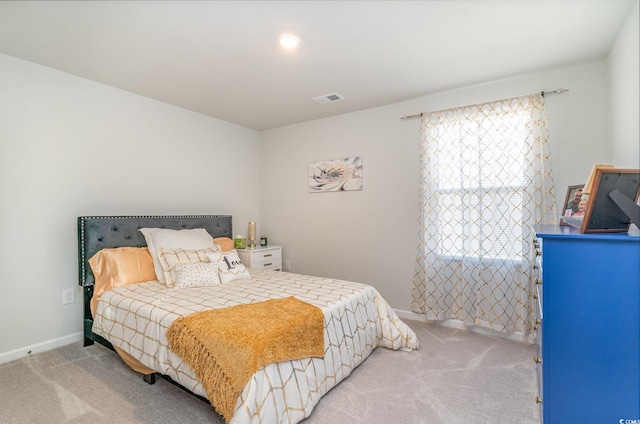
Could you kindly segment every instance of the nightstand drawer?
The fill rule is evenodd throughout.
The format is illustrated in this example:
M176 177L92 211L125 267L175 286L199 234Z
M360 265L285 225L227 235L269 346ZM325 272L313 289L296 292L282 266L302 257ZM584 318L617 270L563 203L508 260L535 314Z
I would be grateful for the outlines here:
M282 262L282 253L280 249L271 249L267 251L256 252L253 256L251 267L257 269L262 268L266 268L276 266L280 267Z
M238 254L244 265L252 269L275 270L282 270L282 246L269 246L267 247L258 247L254 249L237 249Z

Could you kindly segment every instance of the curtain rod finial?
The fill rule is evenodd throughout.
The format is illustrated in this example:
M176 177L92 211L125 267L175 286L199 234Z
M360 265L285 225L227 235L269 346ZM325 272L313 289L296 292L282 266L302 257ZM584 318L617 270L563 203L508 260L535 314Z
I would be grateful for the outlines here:
M548 95L561 94L569 91L569 89L561 88L558 89L550 91L544 91L541 93L544 97L544 95Z

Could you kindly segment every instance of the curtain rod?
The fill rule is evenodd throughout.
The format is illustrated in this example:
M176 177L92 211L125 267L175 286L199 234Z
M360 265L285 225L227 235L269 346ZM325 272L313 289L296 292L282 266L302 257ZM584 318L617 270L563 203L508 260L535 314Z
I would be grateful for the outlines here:
M539 93L543 96L545 96L559 94L565 93L566 92L570 90L568 89L560 88L555 90L549 91L543 91ZM419 114L407 115L400 117L401 120L405 120L410 119L421 117L425 114L423 113L417 113Z

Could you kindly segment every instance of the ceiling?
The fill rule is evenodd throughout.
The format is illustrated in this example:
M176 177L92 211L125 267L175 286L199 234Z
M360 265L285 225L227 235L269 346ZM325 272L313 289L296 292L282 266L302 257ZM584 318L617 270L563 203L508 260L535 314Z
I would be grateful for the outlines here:
M0 52L253 129L263 130L407 100L436 92L546 69L583 63L604 59L637 0L515 0L507 1L441 1L60 1L40 2L20 1L0 2ZM302 44L294 51L285 51L277 44L279 34L289 31L299 36ZM345 99L321 105L312 98L337 92Z

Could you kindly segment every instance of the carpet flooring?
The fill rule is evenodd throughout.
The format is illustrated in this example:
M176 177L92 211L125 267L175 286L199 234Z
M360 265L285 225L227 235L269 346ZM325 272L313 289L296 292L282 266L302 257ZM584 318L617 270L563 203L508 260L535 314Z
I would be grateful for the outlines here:
M537 348L532 345L421 322L404 320L419 336L421 348L414 352L391 351L380 347L346 379L324 397L303 424L345 423L454 424L486 423L539 424L539 409L535 402L537 391L536 369L533 359ZM11 424L41 423L45 424L102 423L204 423L223 424L223 420L210 405L159 377L154 385L145 384L140 375L128 369L115 353L97 344L87 347L75 343L63 347L0 365L0 422Z

